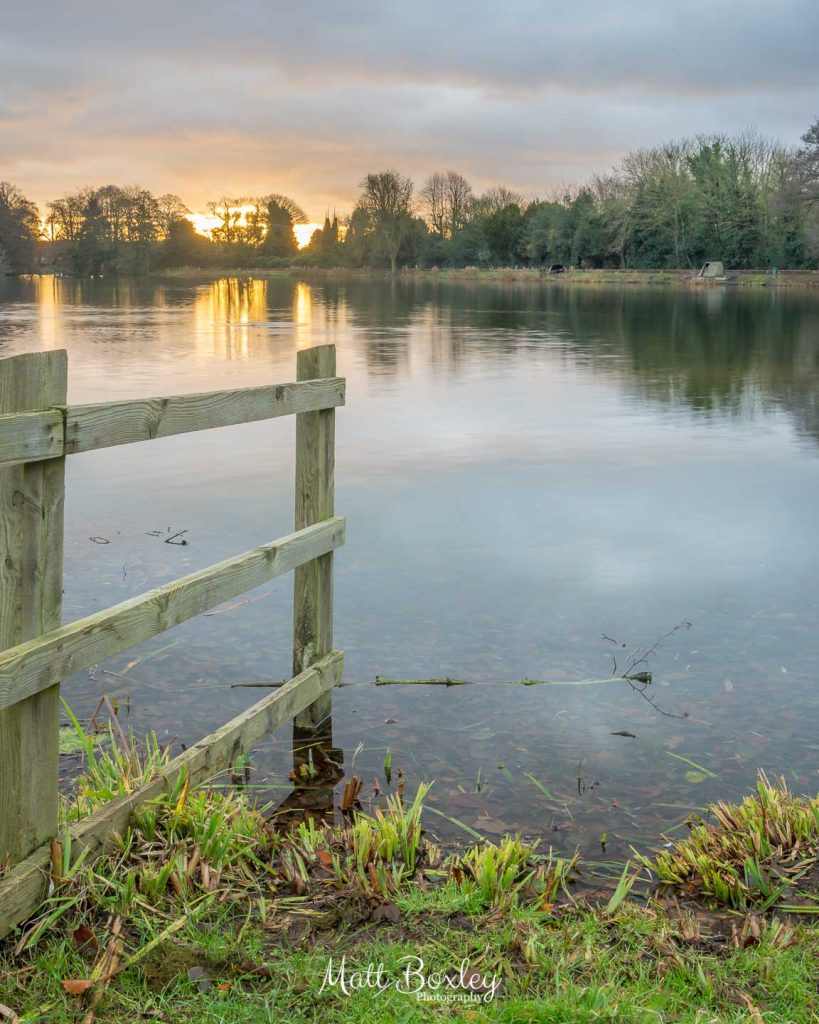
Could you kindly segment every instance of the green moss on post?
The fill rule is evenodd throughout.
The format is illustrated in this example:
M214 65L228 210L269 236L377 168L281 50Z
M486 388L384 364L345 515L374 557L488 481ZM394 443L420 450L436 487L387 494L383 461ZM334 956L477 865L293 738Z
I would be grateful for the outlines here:
M295 529L301 529L334 516L334 477L335 411L331 408L297 414L296 434ZM329 552L296 569L294 591L293 675L299 674L332 649L333 587L333 555ZM332 344L299 351L297 358L297 381L304 381L336 377L336 350ZM320 726L327 734L332 702L328 692L295 719L296 732L317 730Z
M64 456L37 462L13 464L0 468L0 651L60 626L63 562ZM57 833L58 811L59 685L52 686L0 712L0 865L16 863ZM67 362L65 350L21 355L0 360L0 415L41 411L66 404Z

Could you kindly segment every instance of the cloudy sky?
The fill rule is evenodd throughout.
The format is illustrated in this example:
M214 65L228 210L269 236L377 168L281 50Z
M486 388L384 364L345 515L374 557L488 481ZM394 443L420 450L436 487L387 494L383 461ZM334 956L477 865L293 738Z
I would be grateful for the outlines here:
M0 179L12 180L39 203L83 184L141 184L156 192L175 191L195 210L221 195L291 194L317 220L328 206L349 210L364 172L392 165L420 180L433 169L454 167L480 187L501 181L534 196L611 166L630 149L697 132L738 131L751 125L791 145L819 114L819 4L814 0L566 0L419 0L397 3L380 0L140 0L5 0L0 21Z

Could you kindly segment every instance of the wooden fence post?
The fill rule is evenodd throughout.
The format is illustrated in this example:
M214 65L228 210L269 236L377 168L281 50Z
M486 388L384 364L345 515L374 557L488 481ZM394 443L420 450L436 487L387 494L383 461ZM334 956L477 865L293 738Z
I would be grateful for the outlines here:
M295 526L297 530L332 517L334 512L335 409L331 408L296 415L296 457ZM333 555L331 551L295 569L294 598L293 675L299 674L332 649L333 585ZM297 357L297 381L336 377L336 350L332 344L299 351ZM327 692L294 719L295 728L309 733L322 727L323 732L328 733L332 704L331 692Z
M0 651L16 645L61 625L63 557L64 457L29 463L17 463L0 469ZM0 866L16 863L56 834L58 822L59 685L55 685L0 712ZM66 351L48 351L0 359L0 414L39 411L66 404L67 360Z

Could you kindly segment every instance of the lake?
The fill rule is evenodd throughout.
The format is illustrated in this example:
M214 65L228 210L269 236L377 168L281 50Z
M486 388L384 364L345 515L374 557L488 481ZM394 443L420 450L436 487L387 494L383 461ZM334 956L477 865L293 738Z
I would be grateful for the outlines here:
M294 379L296 349L333 341L349 404L337 413L336 509L348 518L348 543L336 556L335 643L346 652L346 685L334 695L334 740L370 795L388 747L411 793L419 779L434 779L427 825L443 838L469 838L451 818L489 837L518 829L567 854L576 847L602 862L683 833L685 817L715 798L738 798L752 786L759 766L800 790L817 790L819 612L819 298L805 293L758 289L656 290L373 279L189 278L84 281L44 277L0 280L0 355L63 346L69 351L69 401L85 402L239 387ZM289 418L104 450L68 459L64 619L77 618L292 530L294 422ZM89 715L102 693L120 698L134 729L190 743L258 699L262 691L230 684L287 678L290 673L291 577L286 577L66 681L62 693L79 715ZM374 677L452 676L483 682L524 678L575 680L606 677L670 632L649 660L657 711L623 681L587 686L374 687ZM289 729L266 741L254 758L254 781L279 801L289 792ZM163 543L170 534L184 530L187 546Z

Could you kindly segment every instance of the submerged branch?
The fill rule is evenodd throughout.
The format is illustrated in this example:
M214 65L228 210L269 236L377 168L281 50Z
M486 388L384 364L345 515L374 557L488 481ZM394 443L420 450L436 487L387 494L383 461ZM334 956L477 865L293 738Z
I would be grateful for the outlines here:
M473 685L481 686L496 685L586 686L618 682L626 682L635 693L652 706L655 711L666 717L684 719L688 717L687 712L676 713L665 710L657 704L654 696L646 692L653 681L652 672L641 671L595 679L561 680L545 680L528 678L513 680L494 680L478 681L452 677L394 679L376 676L374 681L376 686L398 685L431 685L448 687L452 686ZM665 636L649 651L643 655L635 655L631 668L647 660Z
M618 676L610 676L605 678L574 680L545 680L528 678L513 680L495 680L479 681L447 677L437 678L426 678L392 679L376 676L374 684L378 686L393 685L432 685L449 686L472 685L521 685L525 686L538 685L566 686L593 685L625 681L632 683L632 680L644 685L651 681L649 673L641 673L640 677Z

